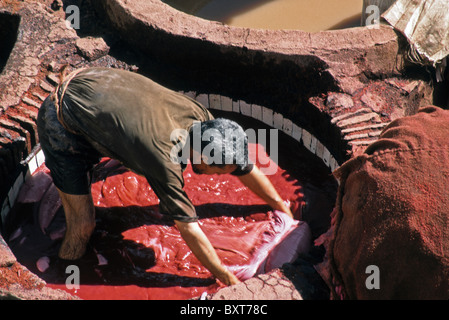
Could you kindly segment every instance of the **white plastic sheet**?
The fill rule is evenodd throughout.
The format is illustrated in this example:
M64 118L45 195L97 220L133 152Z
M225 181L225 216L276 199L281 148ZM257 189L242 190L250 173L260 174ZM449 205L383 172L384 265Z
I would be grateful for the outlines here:
M381 16L396 29L404 34L409 42L420 55L424 57L435 67L439 64L444 64L444 60L449 54L449 0L398 0Z

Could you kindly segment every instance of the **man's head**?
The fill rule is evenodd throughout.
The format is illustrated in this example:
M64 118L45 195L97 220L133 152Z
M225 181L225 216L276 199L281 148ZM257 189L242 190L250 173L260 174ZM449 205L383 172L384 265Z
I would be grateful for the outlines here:
M239 169L245 169L248 165L248 138L242 127L235 122L227 119L219 118L203 122L195 122L189 133L190 145L191 152L190 156L193 172L200 174L220 174L231 173Z

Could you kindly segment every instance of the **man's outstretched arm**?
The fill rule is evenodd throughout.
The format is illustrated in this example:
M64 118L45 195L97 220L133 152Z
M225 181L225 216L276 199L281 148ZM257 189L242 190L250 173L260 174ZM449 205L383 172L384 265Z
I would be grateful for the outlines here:
M226 268L222 263L215 250L207 237L202 230L197 222L183 222L175 220L176 225L180 231L182 237L188 246L200 262L218 279L226 285L232 285L240 282L237 277Z
M278 210L286 213L293 218L293 215L290 209L284 202L269 179L264 175L255 164L253 170L249 173L245 175L238 177L241 182L262 199L275 210Z

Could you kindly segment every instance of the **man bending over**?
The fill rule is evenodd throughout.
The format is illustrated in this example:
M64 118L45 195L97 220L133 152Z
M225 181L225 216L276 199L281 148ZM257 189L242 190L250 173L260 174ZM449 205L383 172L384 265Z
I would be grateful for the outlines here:
M267 177L254 165L247 161L247 138L242 128L234 122L224 119L214 119L207 109L194 100L163 87L142 75L122 70L105 68L89 68L73 71L43 103L39 111L37 123L39 136L46 163L61 198L66 218L66 233L58 254L61 259L76 260L83 256L88 242L95 227L95 212L90 188L92 169L102 156L119 160L125 167L145 177L160 200L160 212L174 220L184 240L197 258L213 275L226 285L238 283L239 279L223 265L210 242L199 226L195 209L183 189L184 183L182 174L187 162L176 159L176 155L188 149L193 171L200 174L230 174L238 176L240 181L269 204L273 209L282 211L292 216L290 209L286 206ZM204 134L213 131L212 147L196 140L196 134ZM226 130L233 130L234 142L224 139ZM191 136L177 135L176 132L188 132ZM242 145L234 141L244 141Z

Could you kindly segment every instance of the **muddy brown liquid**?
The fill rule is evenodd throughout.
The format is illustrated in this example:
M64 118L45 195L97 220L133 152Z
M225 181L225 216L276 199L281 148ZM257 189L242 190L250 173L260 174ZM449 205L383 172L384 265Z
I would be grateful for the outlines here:
M181 11L209 20L219 21L232 26L265 29L297 29L311 32L360 26L360 22L363 4L363 0L243 0L162 0L167 4Z

